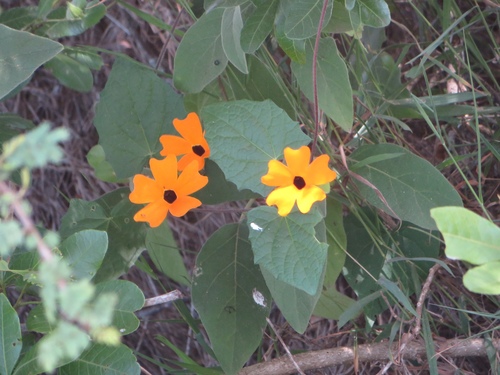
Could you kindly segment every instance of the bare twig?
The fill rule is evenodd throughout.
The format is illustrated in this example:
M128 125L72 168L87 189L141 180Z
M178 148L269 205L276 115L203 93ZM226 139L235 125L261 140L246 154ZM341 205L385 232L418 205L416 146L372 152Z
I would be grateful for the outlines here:
M291 362L294 366L294 372L296 371L300 373L301 375L305 375L305 374L300 367L296 362L294 359L294 357L290 352L287 346L284 342L280 335L278 333L271 321L267 318L266 317L267 322L276 335L276 336L284 348L287 354L287 355Z
M293 357L295 363L304 371L351 363L353 362L355 353L353 348L349 347L340 347L298 354ZM451 339L439 344L437 352L440 355L454 358L459 357L482 357L487 355L486 352L485 340L481 339ZM247 367L240 371L238 375L282 375L295 373L298 370L288 357L282 357ZM358 360L361 362L383 361L392 359L392 353L398 351L400 343L394 343L391 345L387 342L382 343L359 345L357 349ZM413 360L421 359L426 356L425 342L410 342L402 354L402 359ZM493 346L500 351L500 339L492 340Z
M175 301L184 298L184 295L178 290L174 290L170 292L159 296L158 296L146 299L145 302L144 307L147 307L156 305Z

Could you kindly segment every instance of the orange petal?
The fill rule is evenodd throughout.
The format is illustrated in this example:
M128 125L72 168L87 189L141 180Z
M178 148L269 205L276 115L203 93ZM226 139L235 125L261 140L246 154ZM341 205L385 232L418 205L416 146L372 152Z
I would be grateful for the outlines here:
M157 227L164 221L167 216L169 210L169 206L163 199L148 204L148 205L139 211L134 215L134 220L137 222L148 222L151 227Z
M186 214L190 210L194 208L198 207L202 204L200 200L190 196L179 196L176 200L170 207L170 212L173 216L180 217Z
M301 213L308 213L315 202L325 200L326 196L325 192L320 188L316 186L309 186L300 190L297 199L297 205Z
M199 118L197 114L191 111L184 120L176 119L173 120L173 124L175 128L183 138L187 140L191 145L201 144L201 141L204 140L203 132L201 123Z
M191 144L183 138L177 136L169 135L163 135L160 137L160 141L163 147L162 151L159 153L163 156L167 156L169 154L173 154L177 156L179 155L183 155L187 153L192 152Z
M130 193L129 198L132 203L149 203L162 198L163 190L161 186L154 180L150 178L143 175L135 175L133 179L133 191Z
M297 150L295 150L287 146L284 151L284 155L287 165L294 176L302 176L306 171L310 161L310 150L308 146L303 146Z
M198 171L198 161L194 160L189 163L180 175L175 186L175 190L178 196L186 196L191 194L199 190L205 186L208 182L208 177L200 175Z
M293 176L289 168L282 163L276 160L270 160L268 164L268 173L261 177L261 181L264 185L271 186L287 186L293 183Z
M154 158L150 159L150 167L153 175L158 185L162 186L163 189L171 189L175 184L177 180L177 159L175 155L171 154L164 159L160 160Z
M204 168L205 163L203 158L201 158L192 152L185 154L179 161L178 164L178 169L181 171L185 169L191 162L196 161L197 163L197 169L200 170Z
M329 156L324 154L314 160L309 166L304 176L308 184L315 185L321 185L333 181L336 177L336 172L332 171L328 166Z
M281 216L287 216L293 208L297 197L298 191L293 185L285 187L279 188L272 191L267 198L266 203L270 206L275 204L278 208L278 214Z

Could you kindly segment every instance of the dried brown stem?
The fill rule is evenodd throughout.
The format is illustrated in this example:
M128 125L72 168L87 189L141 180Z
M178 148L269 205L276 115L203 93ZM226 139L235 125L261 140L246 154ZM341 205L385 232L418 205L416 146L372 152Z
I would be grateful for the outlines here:
M311 370L345 364L352 363L355 355L355 350L351 347L340 347L298 354L293 357L295 363L304 371ZM451 339L438 344L436 343L437 351L437 355L449 357L475 357L486 356L485 340L481 339ZM240 371L238 375L282 375L295 373L297 370L295 365L286 355L279 358L247 367ZM359 362L384 361L389 360L399 351L399 343L394 343L391 345L387 342L382 343L359 345L356 351ZM401 359L420 359L426 357L426 350L424 342L411 342L406 345L406 349L401 354ZM492 340L493 346L500 351L500 339Z

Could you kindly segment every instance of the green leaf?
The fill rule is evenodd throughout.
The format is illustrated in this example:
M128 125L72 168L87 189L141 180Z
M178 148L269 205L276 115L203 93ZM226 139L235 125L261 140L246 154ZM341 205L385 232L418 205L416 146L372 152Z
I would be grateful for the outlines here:
M310 142L310 138L301 131L297 123L291 120L286 113L270 101L258 102L243 101L219 103L205 107L201 113L206 131L206 138L211 147L211 159L217 163L224 173L227 179L235 183L239 190L249 189L264 196L272 190L261 184L260 178L268 172L268 161L280 158L286 146L297 148Z
M321 284L314 295L309 294L304 291L278 279L273 276L268 270L261 266L260 269L267 285L276 304L279 308L285 318L292 328L299 333L304 333L307 328L311 316L321 294Z
M0 374L10 375L20 355L22 347L20 322L17 313L11 305L5 294L0 293Z
M241 5L249 1L250 0L204 0L204 7L207 11L207 12L212 10L212 8L219 7L223 8L232 7L236 6Z
M324 38L320 40L318 53L317 66L317 80L318 102L320 109L343 129L347 131L351 130L353 119L353 105L352 92L347 69L345 62L339 55L335 42L332 38ZM309 100L313 101L314 97L313 92L312 66L313 57L314 41L310 40L306 42L306 64L300 64L292 61L292 71L296 78L302 90Z
M41 303L32 309L29 313L26 322L26 328L30 331L41 333L48 333L52 331L56 328L56 325L50 323L47 319L44 312L44 307Z
M136 358L130 349L126 346L122 344L115 347L94 343L87 349L86 349L78 359L60 368L58 372L59 375L91 374L96 375L118 374L123 375L139 375L141 371Z
M2 144L8 140L14 137L34 128L34 126L32 122L12 113L4 113L0 115L0 144Z
M399 302L411 313L415 316L417 315L416 311L411 303L408 298L395 283L389 280L382 275L378 281L381 286L392 294L397 300Z
M94 230L84 230L73 234L64 240L60 245L60 250L65 260L72 270L71 278L77 280L87 278L92 279L101 265L107 250L108 244L108 237L106 232Z
M282 2L285 16L284 31L287 37L291 39L306 39L315 35L316 35L323 5L324 0L303 0L299 1L288 1ZM328 4L323 24L324 27L328 22L332 13L332 1L328 1Z
M114 171L110 163L105 159L105 155L103 147L101 145L97 144L90 149L87 155L87 160L90 166L94 169L94 173L96 177L103 181L110 182L117 182L118 180Z
M431 216L435 221L444 238L446 246L445 252L447 257L453 259L457 259L468 262L472 264L479 265L500 260L500 227L469 210L459 207L442 207L431 210Z
M49 39L41 37L22 31L15 30L0 24L0 100L4 97L20 84L31 76L37 68L55 56L63 49L62 45Z
M224 12L224 8L217 8L209 13L205 13L186 33L182 39L175 55L174 66L174 84L177 89L189 93L195 93L199 92L209 83L221 74L227 66L228 61L222 45L221 36L221 25Z
M243 22L240 8L238 5L237 7L227 8L224 10L221 27L221 42L225 53L230 62L239 70L244 74L248 74L248 68L245 56L245 53L242 48L240 41L241 31L243 27Z
M441 206L462 206L462 202L457 192L441 173L427 161L411 153L402 147L391 144L363 145L351 155L351 167L359 175L366 179L376 187L385 199L389 207L381 200L373 188L357 180L353 181L359 190L361 195L370 203L390 215L397 214L400 219L411 222L427 229L436 229L436 225L430 216L430 209ZM354 162L362 162L369 157L384 155L396 156L386 160L371 163L358 168Z
M88 92L92 90L93 86L93 75L89 68L85 65L64 54L60 53L44 65L60 82L60 83L69 88L81 92Z
M96 296L103 295L109 293L114 293L118 298L118 302L114 307L114 311L112 325L118 329L122 335L126 335L132 333L138 328L140 323L134 312L142 308L144 304L144 295L137 285L129 281L123 280L111 280L102 283L98 283L95 288Z
M190 277L187 271L182 257L178 250L177 245L167 221L164 221L158 228L148 228L147 231L145 243L149 256L159 271L173 280L183 285L190 285Z
M277 0L263 0L256 4L257 8L255 10L246 21L241 32L241 48L247 53L254 53L261 45L272 30L273 24L279 1Z
M278 74L271 67L263 63L257 56L249 55L248 60L249 74L244 74L230 67L227 73L229 84L225 85L225 89L226 93L231 93L234 100L239 100L246 99L256 101L263 101L270 98L276 105L284 110L291 118L295 118L296 112L294 106L290 101L289 96L284 93L286 85Z
M278 216L276 207L260 206L248 212L248 222L250 229L249 236L254 254L254 261L269 271L275 278L302 290L311 295L315 295L319 285L323 282L322 276L327 256L327 244L319 242L315 236L314 227L323 219L316 209L307 214L303 214L296 210L286 217Z
M391 19L389 7L387 3L383 0L356 0L354 9L350 13L354 25L359 24L368 26L376 28L381 28L389 25Z
M96 0L94 0L85 4L86 6L83 13L83 17L76 19L54 19L50 20L55 24L46 30L46 35L51 38L54 39L70 36L75 36L96 25L106 14L107 9L105 5Z
M260 196L251 191L246 189L241 191L237 189L236 185L231 182L226 180L224 174L217 164L211 160L207 158L204 170L204 175L208 177L208 184L201 190L192 195L203 202L203 204L211 205L225 202L252 199Z
M377 282L384 266L387 249L385 246L377 246L377 243L373 240L372 236L381 236L380 232L369 233L360 221L351 214L344 219L344 225L347 237L347 246L348 254L343 271L344 276L351 287L359 298L362 299L381 289L380 285ZM364 306L365 313L372 318L375 315L387 309L386 304L378 299ZM374 222L376 219L375 215L366 211L367 215L367 219ZM376 294L380 297L379 293Z
M314 315L334 320L339 320L342 314L356 302L354 300L340 293L334 288L329 288L321 293L321 296L316 305L313 312Z
M99 134L99 144L103 147L107 160L112 166L118 178L126 178L142 171L143 167L152 156L158 153L162 149L158 138L163 134L174 134L172 123L173 118L183 118L185 114L180 96L167 84L152 72L136 63L123 59L117 59L114 65L105 88L101 94L101 99L96 108L94 123Z
M205 244L197 257L195 275L192 287L192 295L193 301L208 334L214 351L225 373L235 375L249 358L260 342L272 304L270 294L257 266L253 263L253 254L248 238L248 231L245 224L230 224L223 227L213 234Z
M23 7L16 7L4 10L0 13L0 23L8 27L19 30L23 29L27 26L33 23L37 18L37 7L33 6L25 6Z
M80 63L83 64L89 68L95 70L100 70L104 64L101 56L95 52L91 51L84 46L82 47L65 47L64 54L70 57Z
M466 288L475 293L491 295L500 295L500 261L493 261L471 269L464 274L463 281Z
M288 2L280 1L279 4L275 22L275 32L276 38L280 46L283 50L290 58L293 61L302 64L306 63L305 44L305 39L291 39L285 35L285 4Z
M92 202L76 199L71 200L69 209L62 219L60 231L61 238L66 238L75 233L87 229L103 230L107 232L109 244L104 260L94 279L95 282L116 278L128 270L143 250L146 232L143 223L136 223L133 219L134 214L138 211L139 207L128 200L129 188L121 188L105 195Z
M341 294L336 290L336 283L337 279L340 274L345 263L347 248L347 239L343 224L343 212L341 203L327 197L327 215L324 221L326 227L328 250L326 272L322 290L321 296L314 310L313 314L332 319L338 319L345 309L351 305L354 301L348 297Z

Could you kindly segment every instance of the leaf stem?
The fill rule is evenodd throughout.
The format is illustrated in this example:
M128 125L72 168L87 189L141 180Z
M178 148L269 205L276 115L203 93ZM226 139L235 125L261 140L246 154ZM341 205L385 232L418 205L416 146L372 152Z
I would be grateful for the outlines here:
M319 44L321 37L321 32L329 0L324 0L322 8L316 36L314 49L313 53L312 68L313 94L314 98L314 119L315 127L313 141L311 149L311 158L313 158L315 152L319 130L320 113L318 100L317 79L317 60L318 56Z

